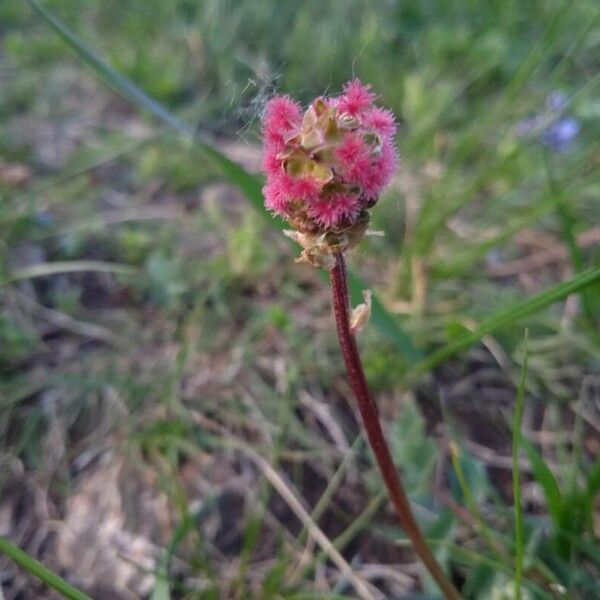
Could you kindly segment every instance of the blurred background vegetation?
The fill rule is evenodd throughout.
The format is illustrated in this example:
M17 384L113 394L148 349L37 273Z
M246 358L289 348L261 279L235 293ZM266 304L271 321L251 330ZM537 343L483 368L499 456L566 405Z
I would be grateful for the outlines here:
M386 235L367 239L349 258L355 273L378 294L384 308L360 339L365 365L419 519L442 562L468 598L515 599L515 557L523 556L522 598L600 598L600 512L596 494L600 487L600 287L592 276L576 295L550 297L546 292L600 265L600 9L595 1L348 0L344 2L251 0L45 0L46 18L30 2L10 0L0 3L0 532L95 599L356 598L358 577L376 598L437 598L437 591L416 561L389 508L370 455L361 437L335 337L328 287L314 269L292 264L296 252L257 204L258 181L230 169L204 147L205 141L253 174L260 166L259 122L266 99L286 92L304 101L323 93L335 93L354 75L371 84L398 117L401 166L391 189L375 210L373 227ZM515 534L512 453L514 407L520 375L523 379L521 478L524 540ZM0 561L0 592L7 600L59 597L5 559ZM144 110L153 106L100 64L90 65L88 51L102 59L197 133L198 144ZM54 16L86 46L75 47L48 22ZM306 531L317 525L333 545L324 551ZM523 327L529 328L528 369L523 368ZM542 300L523 313L522 302L537 294Z

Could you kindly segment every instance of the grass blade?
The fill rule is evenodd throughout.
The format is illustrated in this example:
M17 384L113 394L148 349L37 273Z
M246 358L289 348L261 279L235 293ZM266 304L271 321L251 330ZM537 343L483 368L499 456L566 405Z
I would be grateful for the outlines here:
M409 371L408 375L413 376L427 372L442 362L479 341L486 335L512 324L525 317L534 314L563 299L572 294L580 291L600 280L600 267L584 272L565 282L560 283L534 296L516 304L507 309L498 312L482 321L479 326L469 333L435 351L418 363Z
M8 275L8 279L3 282L0 280L0 287L4 284L46 276L65 273L86 272L98 272L131 275L138 273L138 269L127 265L100 261L84 260L86 261L58 261L50 263L43 263L21 268Z
M449 446L451 460L456 477L467 508L474 519L474 523L477 530L495 556L496 560L501 564L508 564L503 548L496 539L487 525L472 493L464 470L462 466L461 450L455 439L451 439Z
M561 507L562 497L558 483L553 473L544 460L542 456L528 440L522 438L522 442L530 462L533 475L537 482L542 486L548 507L548 510L555 524L559 527L561 519Z
M587 476L587 487L589 492L593 499L600 490L600 458L598 458L595 463L590 472Z
M522 436L521 431L524 404L525 386L528 364L528 330L525 329L523 345L523 361L515 405L513 429L512 469L514 505L515 537L515 574L514 578L515 600L521 600L521 592L523 572L524 552L524 538L523 515L521 499L520 472L519 462Z
M568 250L574 272L579 273L585 270L585 264L582 251L577 242L575 230L577 219L563 189L554 177L549 152L543 152L544 164L549 190L556 199L556 210L560 220L562 235L565 244ZM580 296L584 316L588 321L590 329L594 330L594 312L589 293L583 291Z
M253 207L279 229L285 228L281 222L271 218L264 208L262 193L262 179L248 172L221 152L206 138L198 131L179 119L153 98L101 58L57 17L36 0L27 0L33 9L62 39L76 54L81 61L91 67L95 74L114 91L137 107L151 114L159 121L195 144L203 153L222 173L226 178L242 192ZM410 338L400 327L395 319L385 309L380 301L373 294L372 307L372 322L382 334L389 338L406 357L411 365L422 357ZM350 274L350 283L352 294L368 287L355 275Z
M28 572L42 581L48 586L58 592L64 597L70 600L91 600L91 598L79 590L72 586L59 576L47 568L38 561L0 535L0 552L3 553L20 567Z
M151 594L149 600L171 600L170 587L168 580L159 578L157 578L157 581Z
M43 6L36 0L28 0L29 4L38 15L42 17L69 46L75 50L79 58L90 66L108 86L134 104L145 109L165 124L186 136L194 137L194 132L191 128L168 111L158 102L146 94L138 87L98 56L59 19L50 11Z

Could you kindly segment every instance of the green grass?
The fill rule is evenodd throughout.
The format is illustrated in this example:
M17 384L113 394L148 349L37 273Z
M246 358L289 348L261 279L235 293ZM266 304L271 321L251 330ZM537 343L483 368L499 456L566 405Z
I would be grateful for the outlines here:
M21 550L9 541L4 538L0 537L0 551L22 568L33 575L37 577L49 587L57 591L61 596L70 600L90 600L90 597L70 585L63 579Z
M524 406L525 388L527 373L528 332L525 330L523 349L523 361L515 405L513 429L513 483L515 546L515 576L514 580L515 592L515 600L520 600L522 596L523 567L525 550L524 543L524 528L520 476L520 468L521 432Z
M130 593L153 598L346 598L357 594L241 448L249 444L300 494L303 505L360 578L370 579L387 597L436 597L429 579L406 580L406 538L388 522L375 469L360 443L333 329L327 285L315 272L292 264L295 250L280 234L281 224L264 213L257 170L260 110L274 89L305 100L324 91L334 92L354 74L369 82L398 117L402 165L394 186L375 210L373 226L386 236L369 238L351 255L353 296L366 286L378 293L371 324L359 339L365 363L419 519L444 565L462 583L465 597L588 598L598 594L598 546L593 527L598 489L597 420L591 403L597 392L600 251L597 242L578 244L598 226L599 42L600 12L594 2L462 3L421 0L402 2L295 3L164 0L33 1L0 6L0 508L7 513L11 540L29 522L44 532L44 518L22 501L32 486L46 494L60 532L94 474L111 479L111 466L124 461L110 515L91 505L85 515L94 523L122 523L124 535L134 533L165 551L157 557L121 557L118 566ZM536 136L517 133L522 120L546 113L545 102L556 91L570 99L563 116L577 118L581 129L569 152L552 152ZM36 540L26 532L17 544L95 598L104 582L87 578L52 546L74 544L72 536ZM523 258L531 262L514 275L497 275L497 267ZM26 182L12 183L6 165L26 167ZM447 460L449 430L461 449L452 466ZM523 326L529 329L527 369L521 362ZM16 571L2 591L10 595L21 582ZM559 251L551 263L534 266L539 255ZM44 597L32 579L25 581L29 595Z

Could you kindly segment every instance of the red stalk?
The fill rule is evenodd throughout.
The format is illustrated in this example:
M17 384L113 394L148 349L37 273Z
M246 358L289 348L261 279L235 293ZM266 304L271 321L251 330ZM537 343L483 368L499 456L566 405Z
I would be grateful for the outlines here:
M333 301L338 337L349 379L357 400L359 410L368 439L400 522L412 542L415 552L421 559L439 586L447 600L460 600L460 594L446 576L436 560L423 536L415 519L406 493L394 464L380 424L377 407L369 390L354 335L350 328L349 303L345 261L343 254L339 253L335 255L335 265L330 271L333 296Z

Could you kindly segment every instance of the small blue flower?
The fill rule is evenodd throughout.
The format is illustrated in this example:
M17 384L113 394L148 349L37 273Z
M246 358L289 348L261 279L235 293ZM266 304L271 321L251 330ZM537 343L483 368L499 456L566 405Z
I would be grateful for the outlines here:
M569 101L568 96L564 92L558 91L552 91L547 97L545 102L547 110L552 111L561 112L567 108Z
M574 117L562 114L568 108L569 100L565 92L555 91L547 95L543 111L534 116L524 119L517 124L516 129L517 136L529 136L537 138L540 142L555 152L564 153L570 150L581 129L580 121Z
M573 117L565 117L551 124L541 135L540 139L542 143L557 152L568 152L572 145L580 130L580 121Z

